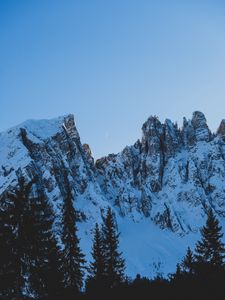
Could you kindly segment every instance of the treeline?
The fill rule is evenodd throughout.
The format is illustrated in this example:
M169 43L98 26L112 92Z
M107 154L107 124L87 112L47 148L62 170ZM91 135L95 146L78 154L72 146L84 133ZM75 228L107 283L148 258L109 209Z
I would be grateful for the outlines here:
M61 237L64 247L60 249L53 235L53 216L51 208L41 188L38 188L38 184L35 182L38 189L35 194L32 188L34 182L27 184L22 176L19 181L18 187L14 192L6 194L1 200L0 221L0 299L6 300L35 299L69 299L71 295L75 295L79 293L83 282L83 272L84 256L80 249L75 220L76 218L72 200L72 195L69 191L64 199L63 208Z
M101 224L96 224L93 233L92 260L89 265L85 260L84 255L80 249L76 223L77 217L73 204L73 196L67 180L62 210L61 230L57 235L60 240L56 241L53 228L54 224L52 209L47 200L40 184L36 181L27 184L22 176L20 177L18 186L15 190L4 195L0 201L0 300L36 300L113 299L218 299L224 299L225 291L225 269L224 258L225 252L222 240L222 229L212 210L208 210L208 218L206 224L201 231L202 238L196 245L194 253L188 247L186 256L177 266L176 274L172 274L166 279L159 277L152 279L144 278L139 275L133 280L128 278L125 273L125 262L119 249L119 236L115 216L110 208L105 213Z
M60 237L61 247L53 234L53 217L52 209L40 186L37 181L26 184L24 178L22 177L18 179L18 188L4 195L0 201L0 300L26 300L30 299L51 300L63 299L68 300L77 299L84 296L84 290L86 285L87 294L93 293L97 290L113 289L121 284L124 280L125 263L119 251L119 236L115 218L110 208L103 217L103 221L101 227L96 224L94 235L93 248L92 254L93 258L93 262L88 266L79 245L76 222L77 218L73 203L73 196L67 180L66 182L64 202L63 201ZM88 273L86 280L86 284L84 285L84 275ZM32 188L35 182L35 189Z

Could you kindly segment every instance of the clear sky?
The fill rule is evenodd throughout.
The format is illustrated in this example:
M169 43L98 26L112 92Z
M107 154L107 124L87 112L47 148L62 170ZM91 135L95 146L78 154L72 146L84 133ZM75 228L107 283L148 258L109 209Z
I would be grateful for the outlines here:
M50 118L73 112L83 142L89 143L95 157L122 150L124 146L134 143L141 135L141 125L151 115L158 115L161 121L168 117L180 124L184 115L190 118L194 110L200 110L204 112L211 128L215 131L225 114L225 0L70 0L0 0L0 131L17 124L27 119Z

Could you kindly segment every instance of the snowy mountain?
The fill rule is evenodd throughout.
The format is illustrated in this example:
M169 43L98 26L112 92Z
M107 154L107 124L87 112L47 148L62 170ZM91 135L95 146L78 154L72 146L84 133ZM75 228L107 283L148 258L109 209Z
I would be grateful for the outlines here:
M17 185L18 176L23 175L28 182L35 177L38 183L43 189L53 207L55 218L54 230L56 235L60 232L61 209L68 187L73 190L74 205L79 213L79 224L81 244L89 260L90 257L91 235L95 222L100 222L102 214L109 204L116 212L121 238L121 247L127 262L127 273L132 276L138 272L144 275L153 275L159 272L166 274L174 270L176 264L186 251L187 246L193 246L199 235L199 228L204 224L206 217L206 209L211 206L223 224L225 215L225 121L223 119L215 135L209 130L205 117L201 112L194 112L191 120L184 119L182 129L168 119L162 124L157 117L150 117L144 124L142 128L142 138L132 146L127 146L122 152L104 157L94 162L89 146L81 143L78 131L75 126L74 117L69 115L51 120L28 121L0 134L0 196Z

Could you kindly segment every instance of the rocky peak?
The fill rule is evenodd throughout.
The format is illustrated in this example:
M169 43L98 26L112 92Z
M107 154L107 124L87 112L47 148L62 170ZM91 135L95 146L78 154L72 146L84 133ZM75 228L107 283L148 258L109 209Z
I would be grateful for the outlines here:
M193 114L191 121L186 119L187 118L183 118L183 127L181 131L182 138L183 140L183 144L186 146L192 146L196 144L196 142L200 141L204 141L209 142L211 139L211 133L208 127L207 122L205 116L202 112L196 111Z
M63 118L63 122L62 125L71 139L75 140L80 139L79 134L76 128L75 124L74 115L70 114L68 115Z
M92 168L94 167L94 160L93 158L91 149L89 145L87 144L83 144L82 146L85 154L86 156L86 158Z
M190 146L194 145L195 141L195 133L191 120L187 120L184 116L183 121L182 136L183 142L185 146Z
M152 116L143 124L142 129L143 134L142 139L142 148L143 152L147 153L152 154L159 151L162 137L163 133L163 126L159 120L158 117L154 116Z
M225 120L224 118L221 122L219 127L217 131L217 134L221 136L225 136Z
M156 116L151 116L143 125L142 129L143 133L142 138L142 146L141 153L142 153L140 169L141 178L147 179L146 186L153 191L158 191L161 189L162 177L165 160L164 151L165 153L164 132L164 126L159 120Z
M142 128L143 133L142 142L143 152L148 153L148 155L156 154L157 153L161 153L162 158L166 161L172 156L173 156L179 147L181 140L180 131L178 128L177 124L172 123L172 120L166 119L164 124L161 123L157 117L150 117L144 124Z
M194 130L195 131L195 135L196 141L209 141L211 136L211 133L208 127L207 122L205 116L202 112L196 111L193 114L191 122Z
M175 154L181 143L180 134L177 124L172 123L172 121L168 119L165 120L164 129L164 139L165 157L166 161L172 156Z
M142 129L144 138L145 137L153 137L159 135L162 131L162 125L157 116L150 116L147 121L143 124Z

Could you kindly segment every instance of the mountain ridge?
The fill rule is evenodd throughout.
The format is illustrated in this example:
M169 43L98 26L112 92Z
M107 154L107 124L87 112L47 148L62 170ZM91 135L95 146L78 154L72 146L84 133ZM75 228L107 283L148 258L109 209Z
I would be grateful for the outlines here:
M68 187L72 190L75 206L78 212L80 233L82 238L83 247L87 256L90 248L90 237L95 222L101 222L101 214L110 205L116 213L121 234L123 248L128 261L129 275L146 268L146 274L153 272L144 265L144 261L135 263L135 253L141 261L141 256L148 257L151 262L157 255L158 248L160 265L166 265L165 254L171 251L173 256L168 267L164 266L164 272L170 271L184 251L184 244L191 245L198 235L199 228L204 224L207 209L211 206L223 223L225 214L225 120L222 120L216 133L212 133L208 127L204 114L200 112L194 112L191 120L184 119L182 128L178 128L177 124L167 119L162 124L156 116L149 117L142 127L142 138L133 145L127 146L119 153L109 155L94 161L89 145L81 143L80 137L75 125L74 116L70 114L50 120L29 120L0 134L0 196L17 185L17 177L23 175L28 182L34 177L38 178L38 184L42 186L45 194L53 208L55 219L54 228L56 236L60 231L61 209ZM156 236L155 231L167 240L179 243L176 247L163 242ZM143 251L135 245L135 240L139 240L143 247ZM134 237L131 232L137 232ZM132 246L137 252L133 253ZM142 251L142 254L136 253Z

